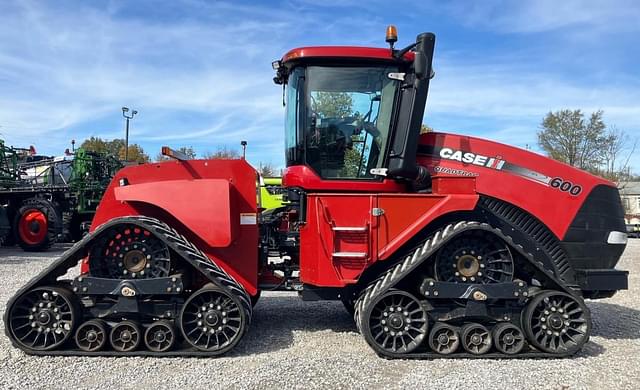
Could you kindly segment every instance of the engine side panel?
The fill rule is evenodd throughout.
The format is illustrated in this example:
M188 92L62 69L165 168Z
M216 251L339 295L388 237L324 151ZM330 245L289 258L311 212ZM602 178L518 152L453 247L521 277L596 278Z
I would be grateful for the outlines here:
M244 160L190 160L186 161L171 161L127 167L118 172L107 189L94 218L91 230L116 217L141 215L158 218L176 229L243 285L251 295L257 292L258 243L256 171ZM121 181L127 185L121 186Z
M611 182L538 154L495 142L467 136L434 132L421 135L418 161L429 168L433 173L444 174L452 174L476 177L476 188L478 193L490 196L515 205L527 211L539 219L560 239L564 237L578 211L596 185L615 186Z
M433 174L475 177L476 190L488 201L492 198L521 209L533 216L554 234L573 269L577 271L583 269L611 269L616 265L627 241L622 239L612 242L609 237L624 236L625 229L622 207L617 189L613 183L573 167L538 154L499 143L467 136L441 133L429 133L422 136L419 151L419 162L428 167ZM531 226L510 213L501 217L518 219L513 221L516 225L526 223L521 228L530 230ZM543 246L547 244L546 240L535 245ZM561 260L556 266L564 267ZM567 276L570 281L574 278ZM539 229L533 233L540 233Z

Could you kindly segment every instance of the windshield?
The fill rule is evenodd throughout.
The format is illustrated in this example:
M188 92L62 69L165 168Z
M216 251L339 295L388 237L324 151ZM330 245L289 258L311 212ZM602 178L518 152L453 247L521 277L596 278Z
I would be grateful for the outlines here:
M398 72L397 67L372 66L366 67L331 67L311 66L306 69L306 75L298 68L290 75L287 99L287 113L286 136L288 164L303 161L324 178L336 178L351 179L372 178L371 169L382 167L389 134L396 89L398 82L387 77L390 72ZM305 157L297 159L289 159L293 152L294 144ZM304 94L300 91L304 79Z

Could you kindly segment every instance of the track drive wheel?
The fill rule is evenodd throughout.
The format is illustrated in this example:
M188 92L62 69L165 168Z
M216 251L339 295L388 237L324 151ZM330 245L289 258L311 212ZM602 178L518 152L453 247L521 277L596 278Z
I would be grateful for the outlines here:
M445 355L451 354L457 350L460 345L460 335L458 330L456 327L443 323L437 323L432 329L429 338L429 346L434 352Z
M557 291L543 291L530 300L522 315L523 330L529 342L540 351L562 355L570 355L580 350L588 340L591 330L591 323L590 312L582 300L563 292Z
M110 332L110 342L113 349L119 352L128 352L136 350L140 344L142 338L142 334L140 326L135 321L123 321L115 325Z
M475 323L463 325L461 332L461 336L463 348L468 352L475 355L480 355L488 352L492 346L492 337L490 331L483 325Z
M15 216L14 221L13 229L16 241L21 248L26 251L42 251L47 249L58 240L58 235L62 233L62 217L58 209L54 203L48 200L34 198L24 201L22 206L18 210Z
M369 309L364 313L364 317L362 333L368 343L379 353L395 353L399 354L410 353L420 346L428 331L428 315L418 299L406 291L391 289L372 302Z
M506 243L498 237L487 232L478 230L465 232L452 240L438 251L435 262L435 273L437 280L449 282L468 283L479 283L483 284L505 282L511 281L513 277L514 263L510 250Z
M247 315L238 297L234 296L219 288L209 284L192 294L184 304L180 314L179 322L182 334L187 342L192 346L200 350L216 354L223 354L235 347L244 334L247 326Z
M77 345L81 350L89 352L99 351L107 344L108 338L108 328L105 322L101 320L97 320L93 319L85 322L79 326L75 334L75 340Z
M513 355L517 354L522 351L526 343L525 338L521 330L515 325L508 323L500 323L493 328L492 335L496 349L504 354Z
M173 326L170 321L163 320L154 322L150 325L145 332L144 341L145 341L145 345L150 351L157 352L164 352L170 350L176 342L176 334Z
M77 299L69 290L59 287L37 287L19 297L12 306L8 318L8 327L16 342L25 349L40 351L52 350L60 346L70 338L78 320L79 312Z

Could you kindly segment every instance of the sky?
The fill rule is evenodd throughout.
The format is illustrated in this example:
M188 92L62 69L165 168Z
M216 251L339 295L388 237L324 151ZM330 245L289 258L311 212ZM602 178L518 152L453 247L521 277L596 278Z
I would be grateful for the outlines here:
M603 110L605 122L625 131L631 139L640 138L640 2L632 0L586 1L569 0L513 1L397 1L362 0L214 1L192 0L154 1L0 1L0 138L15 146L34 145L40 154L61 154L73 138L79 143L92 135L108 139L125 137L121 106L127 106L140 112L131 123L130 142L140 144L151 157L156 156L162 145L192 147L199 153L212 152L223 146L239 149L240 140L248 140L247 158L254 164L284 165L282 88L273 84L271 63L293 47L319 45L351 45L384 47L385 26L395 23L399 33L398 48L413 42L418 33L429 31L437 35L434 65L436 76L432 81L424 121L436 130L483 137L538 151L536 133L546 112L562 109ZM633 169L640 172L640 149L631 158Z

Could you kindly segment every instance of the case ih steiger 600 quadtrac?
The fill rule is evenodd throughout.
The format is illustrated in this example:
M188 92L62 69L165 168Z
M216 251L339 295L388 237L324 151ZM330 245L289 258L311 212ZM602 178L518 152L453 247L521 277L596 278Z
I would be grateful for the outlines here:
M403 50L393 50L394 28L387 37L392 49L353 47L308 47L292 50L272 64L277 72L275 82L286 87L286 168L283 178L288 203L262 213L256 201L257 173L245 160L188 160L167 148L163 151L177 160L120 169L108 188L93 221L92 232L31 281L8 302L5 317L6 334L19 349L39 355L220 355L234 348L248 330L254 305L262 290L296 290L304 300L342 300L353 313L359 331L378 354L389 357L489 356L494 357L557 357L575 354L588 341L591 330L590 312L583 300L608 297L627 286L627 272L613 269L625 247L626 237L622 206L614 184L543 156L491 141L453 134L420 132L430 78L435 36L429 33L418 35L416 42ZM79 263L80 275L69 281L61 277Z

